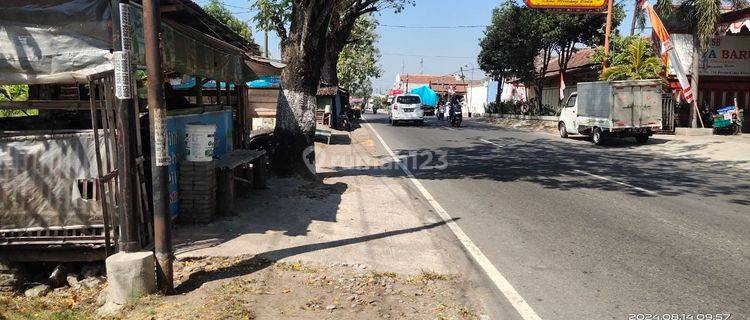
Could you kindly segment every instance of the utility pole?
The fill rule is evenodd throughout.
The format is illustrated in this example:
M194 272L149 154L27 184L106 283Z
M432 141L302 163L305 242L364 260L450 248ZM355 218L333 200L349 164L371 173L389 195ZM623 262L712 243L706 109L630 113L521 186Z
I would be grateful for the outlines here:
M160 27L161 25L159 0L143 0L143 18L145 49L145 60L147 68L148 84L148 95L147 93L151 137L152 141L151 158L153 197L155 254L157 261L157 285L162 293L169 294L173 292L173 256L171 238L171 219L168 208L169 200L167 187L168 181L168 175L167 171L170 159L167 155L166 112L159 42ZM217 91L219 89L217 80Z
M268 53L268 30L265 31L265 35L264 37L265 39L263 43L263 53L265 56L267 60L270 56Z
M603 64L603 71L609 66L610 54L610 41L612 25L613 0L608 0L606 15L607 14L606 20L605 35L605 41L604 48L605 58ZM632 18L635 19L635 17Z
M423 74L423 58L420 58L420 74Z
M128 12L130 8L128 0L120 0L113 21L113 62L115 69L116 123L120 136L117 140L116 150L117 150L116 162L118 166L118 177L120 184L122 198L119 207L120 230L119 241L119 250L123 252L135 252L140 250L140 246L136 232L135 219L135 213L139 207L136 194L139 189L137 185L136 174L137 137L135 133L136 113L133 109L132 92L132 77L133 71L131 67L131 36Z

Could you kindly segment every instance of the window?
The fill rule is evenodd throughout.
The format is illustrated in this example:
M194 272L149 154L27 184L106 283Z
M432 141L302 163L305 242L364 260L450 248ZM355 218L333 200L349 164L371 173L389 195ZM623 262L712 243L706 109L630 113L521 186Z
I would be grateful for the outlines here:
M568 101L567 102L566 107L574 107L576 102L577 96L578 95L571 95Z
M421 102L419 97L417 96L401 96L397 97L397 102L401 104L418 104Z

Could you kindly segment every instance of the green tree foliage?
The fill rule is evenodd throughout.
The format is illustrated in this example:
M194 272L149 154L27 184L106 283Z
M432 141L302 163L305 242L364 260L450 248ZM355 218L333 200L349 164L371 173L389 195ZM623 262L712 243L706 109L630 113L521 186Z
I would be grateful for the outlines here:
M376 32L377 22L372 16L361 16L356 22L351 35L352 41L346 45L340 54L337 66L337 71L341 86L349 90L352 95L357 97L368 98L372 93L372 88L371 79L382 76L383 70L378 66L378 61L380 57L380 52L376 45L378 35Z
M656 9L662 19L668 18L673 15L682 21L687 22L692 29L701 50L705 51L711 38L716 35L719 28L721 15L724 8L731 8L735 10L747 8L749 5L747 0L689 0L683 1L675 7L671 0L657 0Z
M207 4L203 6L203 9L210 15L222 23L228 26L232 30L253 44L254 42L251 29L247 22L241 20L234 16L229 9L228 9L218 0L210 0Z
M28 85L0 85L0 101L24 101L28 99ZM24 116L28 115L35 114L38 112L35 110L16 110L0 109L0 117Z
M616 37L613 42L612 51L612 57L610 67L601 73L600 80L605 80L609 81L622 80L659 79L662 71L662 67L661 60L653 55L651 43L645 39L639 37L631 36L629 37ZM604 56L602 47L598 47L595 55L597 60L601 60Z
M493 10L492 23L488 26L480 43L481 50L478 57L478 62L481 69L497 80L510 76L518 78L524 82L533 80L534 74L534 59L540 51L549 46L548 40L544 35L545 31L549 29L549 21L546 16L538 14L534 11L519 7L515 2L509 1Z
M523 83L533 83L536 94L540 98L543 90L543 78L547 71L551 60L557 56L559 68L563 74L567 69L570 59L580 46L592 46L603 42L606 16L601 14L561 14L521 7L515 1L507 1L493 11L492 23L487 28L480 44L481 51L478 57L480 68L496 79L512 77ZM617 5L614 10L613 19L613 30L617 27L625 14L621 5ZM537 100L538 106L541 107L541 101Z

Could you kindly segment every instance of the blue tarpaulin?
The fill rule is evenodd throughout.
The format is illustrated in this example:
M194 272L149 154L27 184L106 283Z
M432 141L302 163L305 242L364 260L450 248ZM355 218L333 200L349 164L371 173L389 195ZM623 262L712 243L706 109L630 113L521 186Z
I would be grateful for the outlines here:
M423 105L432 106L436 106L438 101L438 96L436 92L431 89L427 86L421 86L411 90L410 93L419 95L421 99Z
M253 88L279 88L280 86L280 76L263 76L256 80L249 82L248 83L248 87Z

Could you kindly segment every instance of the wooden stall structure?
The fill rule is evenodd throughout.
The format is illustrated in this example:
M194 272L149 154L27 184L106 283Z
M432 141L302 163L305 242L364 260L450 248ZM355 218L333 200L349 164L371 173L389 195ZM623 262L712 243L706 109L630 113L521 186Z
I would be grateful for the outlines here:
M11 117L8 112L0 113L0 258L12 261L98 261L123 248L124 240L131 249L148 250L153 247L152 193L150 173L151 140L147 112L142 9L139 1L59 0L42 0L30 5L23 1L12 1L0 11L0 57L0 84L28 89L28 96L16 101L0 101L0 110L21 110ZM258 48L207 14L190 0L162 0L162 56L165 78L165 92L168 110L163 123L167 128L167 144L175 171L170 171L170 184L175 186L180 155L182 122L193 119L203 122L223 121L224 150L228 152L246 146L250 121L246 111L246 82L257 78L246 64L247 56L258 53ZM168 195L173 208L179 209L179 193L172 189Z

